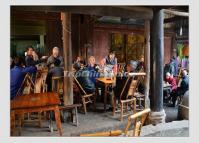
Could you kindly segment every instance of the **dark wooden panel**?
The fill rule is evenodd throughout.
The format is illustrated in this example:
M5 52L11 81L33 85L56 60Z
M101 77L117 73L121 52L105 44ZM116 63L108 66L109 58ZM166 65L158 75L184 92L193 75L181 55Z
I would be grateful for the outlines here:
M37 20L35 21L40 20L60 20L60 12L49 12L35 11L31 9L28 10L30 11L16 10L11 9L11 19L17 19L26 20L33 21Z
M172 53L171 54L172 44L172 37L164 37L164 64L165 64L169 63Z
M96 59L96 62L99 63L101 59L106 57L108 53L109 45L109 35L108 31L94 31L94 46L93 51L94 49L94 55Z
M31 11L43 11L58 12L65 11L78 14L87 14L91 15L108 16L115 16L127 18L144 19L152 19L153 15L153 12L151 8L144 7L130 6L108 6L12 6L13 11L14 9L18 9L19 10L30 11L31 8Z
M62 38L62 31L61 22L60 20L58 21L47 21L46 34L46 53L49 55L51 55L52 51L52 49L55 45L56 46L60 48L60 52L62 56L63 55Z

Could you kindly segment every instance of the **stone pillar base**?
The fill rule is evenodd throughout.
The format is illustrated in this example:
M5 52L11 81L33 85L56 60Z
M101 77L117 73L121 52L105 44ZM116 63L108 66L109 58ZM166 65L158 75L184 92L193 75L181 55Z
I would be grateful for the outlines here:
M163 110L159 112L155 112L151 111L150 115L149 113L148 121L146 121L150 124L156 125L157 124L161 123L165 123L166 115L164 109Z

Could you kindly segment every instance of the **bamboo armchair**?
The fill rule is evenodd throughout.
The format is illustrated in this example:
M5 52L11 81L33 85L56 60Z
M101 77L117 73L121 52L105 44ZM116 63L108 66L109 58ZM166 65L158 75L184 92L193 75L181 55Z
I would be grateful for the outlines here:
M38 93L47 92L47 87L46 80L48 72L46 69L45 71L41 71L37 72L36 77L34 89L34 93Z
M91 94L86 93L86 92L83 88L79 81L78 81L76 77L74 77L74 80L78 88L81 95L82 95L81 98L84 110L85 115L87 112L87 106L86 108L87 104L92 103L93 103L94 107L95 110L95 101L96 103L95 99L96 101L95 93L91 93Z
M128 119L128 121L124 131L120 130L113 130L105 132L100 132L88 134L80 134L81 137L100 137L117 136L121 136L130 137L128 136L136 137L140 136L142 127L144 124L148 115L149 115L150 111L150 109L148 108L142 111L140 111L134 114L129 116ZM133 126L134 124L133 130L129 130L130 126L131 126L133 121L134 121Z
M22 95L25 94L29 94L34 92L34 83L33 82L30 74L26 74L22 83L18 91L17 92L16 96Z
M137 81L132 79L134 78L130 76L128 76L126 80L124 85L120 94L120 98L118 104L117 106L116 104L116 98L114 95L113 110L113 114L112 112L113 116L114 116L116 112L120 112L120 121L124 120L123 119L123 117L127 116L133 113L131 112L132 113L128 113L128 107L134 114L136 111L136 100L133 96L135 91L135 87L137 86ZM118 105L118 108L120 109L116 110L116 109ZM129 95L129 91L131 90L131 92Z

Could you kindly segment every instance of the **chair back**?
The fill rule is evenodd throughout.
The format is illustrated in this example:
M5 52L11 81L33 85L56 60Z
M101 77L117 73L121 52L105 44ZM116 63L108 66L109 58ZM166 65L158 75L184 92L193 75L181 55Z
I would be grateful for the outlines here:
M142 75L137 74L139 75L128 76L123 88L120 95L120 99L128 99L133 98L135 92L137 92L138 88L138 86L141 82L143 78L145 75L140 74Z
M124 132L125 136L129 135L128 134L128 131L130 127L132 120L134 121L134 127L132 135L129 136L133 136L135 137L140 136L142 126L143 126L146 120L146 119L150 112L151 111L150 108L146 108L148 109L145 109L142 111L136 113L128 117L128 120L127 125Z
M133 79L133 77L129 76L125 79L123 80L126 80L123 87L121 92L120 95L120 100L125 99L129 98L128 97L128 93L131 85L131 83Z
M132 98L137 89L137 86L139 81L134 79L133 79L129 88L128 93L126 99Z
M38 73L37 71L35 82L34 93L39 93L46 92L47 91L46 86L46 80L48 72L49 71L39 71Z
M83 88L80 83L74 75L74 80L81 93L83 93L85 96L87 94L85 90Z
M16 96L25 94L29 94L34 92L34 84L30 75L31 74L26 74L22 83L18 91L17 92Z

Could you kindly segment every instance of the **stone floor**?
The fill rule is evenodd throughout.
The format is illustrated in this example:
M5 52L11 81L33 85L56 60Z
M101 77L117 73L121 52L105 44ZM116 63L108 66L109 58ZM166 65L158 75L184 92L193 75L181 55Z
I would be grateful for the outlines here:
M116 114L115 118L114 116L113 118L112 113L113 112L109 111L105 113L99 112L88 112L87 115L82 114L80 113L78 114L79 118L79 126L77 127L72 123L68 122L66 123L62 123L62 125L64 132L63 136L79 136L80 133L88 133L106 131L118 129L124 130L125 126L127 122L127 117L121 122L117 119L119 119L119 114ZM36 126L38 125L34 124L28 124L26 123L22 129L21 136L59 136L58 132L56 129L56 125L54 122L53 125L55 130L53 131L55 132L50 132L48 126L49 125L48 122L43 122L42 124L42 128ZM166 117L166 122L170 122L176 120L177 120L177 107L169 107L165 106L164 108L167 116ZM187 134L187 130L183 133L186 134ZM163 135L161 133L161 132L159 134Z
M142 131L141 136L152 137L188 137L189 135L189 121L187 120L183 120L181 121L174 121L166 123L159 124L155 126L151 125L144 126L142 129Z

